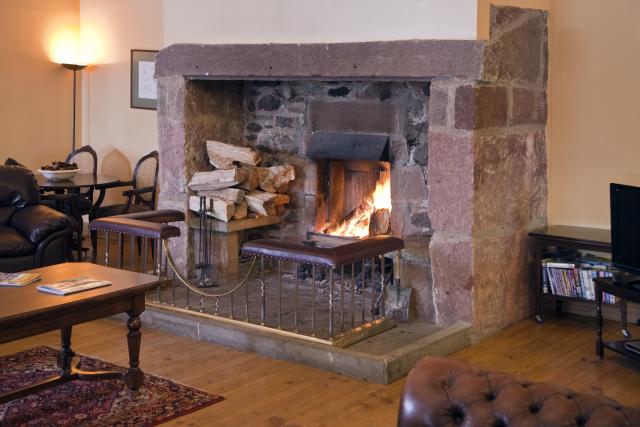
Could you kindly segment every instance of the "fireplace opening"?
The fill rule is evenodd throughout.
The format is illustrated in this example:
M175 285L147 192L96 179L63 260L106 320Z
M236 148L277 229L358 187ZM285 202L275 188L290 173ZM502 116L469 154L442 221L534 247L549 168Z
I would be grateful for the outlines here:
M307 151L307 156L316 160L321 179L315 232L329 235L360 239L389 233L391 221L391 175L389 157L389 136L385 134L338 132L315 132L311 136Z
M316 231L327 235L361 238L371 237L377 235L388 234L390 230L391 198L390 167L389 162L364 160L324 160L321 167L326 171L321 201L319 204Z

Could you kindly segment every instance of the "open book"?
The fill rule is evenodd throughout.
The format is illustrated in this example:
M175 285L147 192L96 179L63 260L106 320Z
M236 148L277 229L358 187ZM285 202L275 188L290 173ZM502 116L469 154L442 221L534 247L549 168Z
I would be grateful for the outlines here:
M63 296L74 293L88 290L106 286L110 286L111 282L105 281L99 281L94 279L81 277L79 278L67 279L56 283L48 284L44 284L37 286L37 289L42 292Z
M21 287L27 285L36 281L40 279L41 275L36 273L0 273L0 286L17 287Z

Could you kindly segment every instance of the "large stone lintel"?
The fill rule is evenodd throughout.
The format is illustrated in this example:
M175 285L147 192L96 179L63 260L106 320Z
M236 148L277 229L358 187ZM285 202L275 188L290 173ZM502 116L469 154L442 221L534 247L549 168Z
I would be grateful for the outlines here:
M174 44L160 51L156 58L156 78L172 75L178 75L196 79L237 80L295 80L299 79L392 80L426 80L434 78L480 79L484 47L484 41L468 40L407 40L368 42L319 44L236 44L224 45Z

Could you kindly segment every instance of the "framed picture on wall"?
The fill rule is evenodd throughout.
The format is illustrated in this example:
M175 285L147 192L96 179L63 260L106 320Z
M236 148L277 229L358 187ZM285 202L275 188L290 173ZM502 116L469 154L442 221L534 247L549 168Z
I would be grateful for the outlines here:
M131 49L131 108L148 109L154 110L157 109L157 82L154 77L155 67L155 56L158 51L154 50L139 50Z

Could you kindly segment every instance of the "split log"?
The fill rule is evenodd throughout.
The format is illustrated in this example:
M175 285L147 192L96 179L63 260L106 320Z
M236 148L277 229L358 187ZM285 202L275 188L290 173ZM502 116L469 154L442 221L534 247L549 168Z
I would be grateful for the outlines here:
M246 200L243 200L243 201L235 206L235 211L233 217L233 219L238 220L247 218L248 214L248 204Z
M206 146L211 165L221 169L229 169L233 167L233 162L235 161L246 164L253 165L257 165L261 159L259 153L247 147L243 147L216 141L207 141Z
M276 214L276 207L275 203L276 194L259 191L253 191L245 195L245 199L248 204L249 210L263 216L272 216Z
M275 192L282 193L286 193L289 188L289 183L295 179L295 171L292 165L282 165L280 166L274 166L265 168L261 167L257 168L259 177L259 188L265 191L275 193Z
M283 194L277 194L274 196L276 196L273 200L274 205L278 206L287 204L291 201L289 195Z
M234 214L235 210L235 203L224 200L210 197L206 197L206 208L205 210L208 215L224 222L228 222ZM200 212L200 197L196 196L191 196L189 199L189 209L196 212ZM213 207L212 211L209 210Z
M248 166L244 166L239 168L241 169L245 175L245 178L237 186L237 187L250 191L257 189L259 182L259 178L257 168Z
M373 236L389 234L390 228L390 211L384 208L382 209L376 209L371 216L369 224L369 236Z
M246 172L242 169L234 169L224 170L221 169L207 172L196 172L188 185L188 188L195 191L214 190L231 187L240 183L246 178Z
M203 196L212 197L229 201L237 204L241 202L244 198L245 194L245 190L240 189L236 188L223 188L225 189L213 190L205 190L197 192L198 196Z

